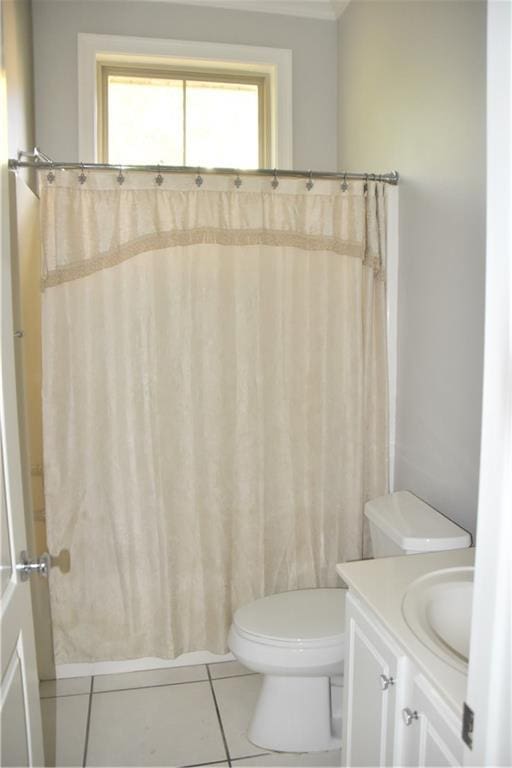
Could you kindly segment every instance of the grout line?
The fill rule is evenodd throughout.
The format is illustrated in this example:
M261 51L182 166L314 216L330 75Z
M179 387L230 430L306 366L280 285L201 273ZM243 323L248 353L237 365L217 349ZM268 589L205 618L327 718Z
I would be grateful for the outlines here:
M212 765L212 766L217 765L221 765L226 763L226 759L222 759L224 760L205 762L207 763L200 763L188 764L180 766L180 768L199 768Z
M243 673L235 675L228 675L218 676L212 677L212 680L230 679L233 678L243 677L255 675L260 673L254 672L246 672L248 673Z
M208 677L201 680L183 681L172 683L163 683L151 685L143 685L109 689L103 690L93 690L94 695L100 695L106 693L129 691L149 689L155 688L168 687L201 683L209 683Z
M49 699L63 698L88 695L90 691L81 691L83 692L70 693L52 694L44 695L40 695L40 700L43 701Z
M89 695L89 703L87 717L86 728L84 750L82 767L85 768L87 759L87 758L90 724L92 704L92 698L93 688L94 676L91 676L91 679Z
M220 711L217 700L213 684L213 682L208 665L207 667L207 671L214 703L221 732L222 739L224 744L228 765L231 766L231 759L227 742L220 713Z
M203 682L209 682L209 677L206 677L200 680L195 680L174 682L163 683L151 685L143 685L118 688L111 688L103 690L94 690L93 693L98 694L131 690L138 690L148 688L156 688L180 685L185 685ZM212 678L212 680L219 680L232 679L240 677L244 677L254 675L259 673L246 673L248 674L236 675L232 675L221 677ZM60 694L69 696L74 695L84 695L82 694ZM54 696L46 698L56 698Z
M209 682L209 677L205 677L199 680L180 681L178 682L158 683L151 685L143 685L97 690L93 689L91 693L97 694L126 691L129 690L138 690L146 688L155 688L203 682ZM44 695L40 695L40 700L69 697L88 695L89 691L84 691L72 693L52 693ZM220 680L227 680L241 677L252 676L258 674L257 672L249 672L233 675L227 675L210 678L215 681ZM101 678L102 674L95 676L91 676L91 680L95 677ZM116 675L125 673L113 673Z
M194 680L163 683L151 685L145 685L131 686L128 688L111 688L103 690L93 690L93 693L102 693L126 690L135 690L141 688L146 688L161 687L169 685L178 685L196 682L208 682L210 677L206 676L198 680ZM72 696L87 695L89 691L85 690L72 693L52 693L44 695L40 694L40 699L68 697ZM242 673L227 675L212 676L213 680L229 679L254 675L259 673L248 671ZM128 674L138 674L139 671L126 673L113 673L106 675L95 675L90 677L101 678L107 676L114 676ZM57 680L46 680L40 682L57 682L60 680L71 680L74 678L60 678ZM230 662L217 662L212 664L214 666L224 663L232 663ZM206 666L209 671L210 664L196 666ZM145 670L141 670L142 674Z

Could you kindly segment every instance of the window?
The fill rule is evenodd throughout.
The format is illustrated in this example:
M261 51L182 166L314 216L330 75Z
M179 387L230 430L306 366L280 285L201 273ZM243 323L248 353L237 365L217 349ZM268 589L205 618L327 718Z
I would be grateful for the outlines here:
M78 159L85 162L104 162L109 157L108 138L108 118L105 88L106 76L136 78L145 77L150 80L187 81L189 103L192 83L200 90L196 83L224 84L224 94L238 82L238 88L258 85L258 164L270 167L293 168L292 50L268 47L154 38L78 33ZM206 122L201 117L201 130L209 137L210 149L214 144L212 137L214 130L225 140L225 130L237 139L231 143L231 148L241 145L240 139L246 133L241 126L210 105ZM150 119L144 102L144 110L140 111L134 124L149 123L155 141L162 141L158 133L167 123L166 115ZM251 163L237 158L231 162L216 155L207 164L214 167L223 165L243 167ZM150 147L150 140L138 139L146 153ZM120 164L133 162L123 154ZM187 162L196 163L187 154ZM188 140L182 131L182 142ZM161 149L156 154L160 160L162 153Z
M268 167L270 163L269 142L269 85L267 76L233 71L217 71L213 68L184 70L180 68L98 64L98 152L100 160L114 164L153 164L245 168Z

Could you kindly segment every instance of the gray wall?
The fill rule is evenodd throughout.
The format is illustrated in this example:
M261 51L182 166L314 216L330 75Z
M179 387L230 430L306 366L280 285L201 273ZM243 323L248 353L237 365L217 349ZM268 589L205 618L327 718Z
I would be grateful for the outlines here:
M36 95L36 132L38 145L52 157L68 160L78 159L77 120L77 34L81 32L220 42L293 49L293 119L294 167L307 169L332 170L336 168L337 136L336 130L337 110L337 30L335 22L208 8L188 7L162 2L99 0L33 0Z
M400 203L399 343L396 488L408 488L472 532L475 531L479 466L484 295L485 234L485 138L486 8L484 2L386 2L361 2L353 0L339 21L339 164L354 169L397 169L401 172Z

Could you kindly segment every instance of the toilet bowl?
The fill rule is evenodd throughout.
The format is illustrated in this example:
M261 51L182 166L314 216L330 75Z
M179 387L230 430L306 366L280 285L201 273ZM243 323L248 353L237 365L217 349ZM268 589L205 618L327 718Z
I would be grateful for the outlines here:
M261 598L236 610L228 638L228 645L235 657L248 668L263 675L262 687L248 731L248 739L261 748L289 752L310 752L336 749L340 746L341 722L342 679L344 655L345 589L326 589L318 588L292 591ZM374 557L380 557L470 547L470 535L417 497L405 490L371 500L365 506L365 515L369 524Z
M304 752L337 749L341 743L341 678L343 670L344 642L344 589L308 589L277 594L262 598L239 609L235 614L227 643L238 660L250 669L264 675L260 694L248 733L249 740L258 746L284 752Z

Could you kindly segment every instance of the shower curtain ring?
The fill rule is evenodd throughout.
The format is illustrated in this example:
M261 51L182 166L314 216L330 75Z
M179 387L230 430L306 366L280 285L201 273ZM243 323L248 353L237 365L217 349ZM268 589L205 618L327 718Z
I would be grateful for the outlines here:
M155 177L155 182L159 187L163 184L164 178L161 173L160 166L160 164L158 164L158 172L156 176Z
M238 190L242 184L242 180L239 173L237 173L237 175L234 181L234 185L235 185Z
M340 187L342 192L343 192L347 191L348 187L347 178L347 174L345 171L343 178L343 180Z
M275 190L279 185L279 181L277 177L277 169L274 168L273 175L273 179L271 183L272 188Z
M363 193L366 194L367 194L368 190L368 180L369 176L367 172L365 175L365 179L363 187Z
M51 184L55 181L54 164L52 160L50 169L47 175L47 179L49 184Z
M119 170L118 174L116 178L117 182L120 186L124 183L125 179L125 177L123 174L122 170L122 166L119 166Z
M85 173L84 164L82 161L80 164L81 172L78 178L79 183L82 185L86 182L87 178L86 174Z
M197 175L195 181L196 186L199 188L203 183L203 179L200 173L198 168Z
M313 189L314 183L312 177L312 172L310 169L309 174L309 178L307 184L306 182L306 187L308 191L311 191L312 187Z

